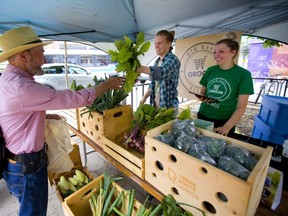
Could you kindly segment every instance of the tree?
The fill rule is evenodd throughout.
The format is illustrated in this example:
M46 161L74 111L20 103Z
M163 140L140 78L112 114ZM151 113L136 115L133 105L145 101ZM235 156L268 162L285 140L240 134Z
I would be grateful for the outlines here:
M278 41L277 41L270 39L263 38L259 37L256 38L264 42L262 43L264 44L262 44L264 48L270 48L274 46L279 47L283 46L283 44ZM250 36L247 37L254 38L256 37Z

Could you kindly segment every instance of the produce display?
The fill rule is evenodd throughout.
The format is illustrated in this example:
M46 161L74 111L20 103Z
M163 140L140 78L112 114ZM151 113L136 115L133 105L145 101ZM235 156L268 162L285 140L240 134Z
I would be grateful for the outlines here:
M103 216L110 215L114 212L119 212L121 207L122 209L121 203L123 206L124 191L120 193L116 199L112 202L113 195L116 188L112 186L112 182L115 181L122 179L123 178L112 178L105 173L104 176L104 180L100 182L100 191L96 191L92 193L91 197L89 198L89 202L92 213L93 216ZM129 209L128 214L131 210L132 213L133 205L133 201L131 207L129 204ZM130 194L131 198L132 200L132 194L131 196ZM134 202L134 197L133 200Z
M115 198L115 192L117 189L113 186L112 182L121 180L121 177L112 178L105 173L104 176L103 181L100 181L100 190L94 191L89 199L89 203L91 210L93 216L104 216L113 215L127 216L131 216L133 212L134 208L135 196L135 189L127 190L122 190ZM187 205L198 210L205 216L205 213L200 209L191 205L183 203L179 203L175 200L171 194L163 197L160 203L156 206L151 205L148 209L146 206L149 198L149 195L143 204L140 208L135 211L138 211L132 215L141 216L154 216L158 215L169 216L179 216L183 215L192 216L192 213L181 208L181 205Z
M111 109L120 106L120 103L129 95L123 90L114 90L110 89L105 92L100 96L96 98L95 99L91 105L86 107L85 109L81 110L81 114L83 114L87 113L91 114L91 112L97 112L102 114L104 110L109 109ZM99 79L98 79L95 75L93 79L94 83L94 87L105 81L108 79L107 77ZM74 79L73 81L70 88L73 90L80 90L84 88L82 85L77 85L76 81Z
M123 40L116 40L114 43L116 47L116 51L112 50L108 50L108 52L111 56L111 61L114 62L118 62L118 65L116 67L116 71L119 72L124 72L125 74L126 79L124 85L124 89L126 93L132 92L131 91L136 80L139 75L136 70L141 66L140 62L138 58L139 55L144 55L144 53L148 51L150 47L150 41L144 42L144 34L143 32L139 32L136 38L136 42L133 42L130 38L125 35Z
M178 119L174 124L170 131L158 135L154 137L154 138L175 148L214 166L242 179L246 181L257 162L256 158L246 149L236 144L232 143L228 145L224 139L215 138L202 135L197 129L194 125L193 119L188 119L182 120Z
M173 120L174 110L174 108L155 108L154 106L146 104L141 104L137 109L133 116L132 123L132 127L130 132L124 134L124 141L123 145L127 148L135 149L137 151L144 154L145 151L144 146L145 143L144 140L146 133L146 131L161 125L172 120Z
M167 194L169 195L163 197L160 204L149 214L146 215L149 216L159 215L168 216L192 216L194 215L190 212L180 207L184 205L189 206L197 210L202 213L203 216L205 216L205 213L200 209L196 207L185 203L181 203L177 202L171 194Z
M58 186L62 196L64 198L70 195L87 184L92 180L90 179L89 179L87 175L86 175L81 171L77 169L74 170L75 174L71 177L66 178L64 175L61 176L58 183Z

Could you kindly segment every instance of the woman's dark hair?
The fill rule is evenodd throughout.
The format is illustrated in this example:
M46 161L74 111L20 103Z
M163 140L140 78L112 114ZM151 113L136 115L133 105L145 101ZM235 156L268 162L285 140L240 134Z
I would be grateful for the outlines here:
M171 42L171 45L174 40L175 31L160 30L160 32L159 30L155 36L164 36L168 42ZM170 49L171 50L174 48L171 46Z

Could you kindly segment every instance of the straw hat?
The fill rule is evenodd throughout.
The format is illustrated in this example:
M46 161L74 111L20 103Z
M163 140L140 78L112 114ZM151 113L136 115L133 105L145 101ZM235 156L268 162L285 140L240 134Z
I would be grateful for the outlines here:
M0 36L0 47L2 50L2 52L0 52L0 63L5 61L10 57L18 53L29 49L37 46L42 45L44 46L49 44L53 42L42 42L38 35L34 32L32 28L28 27L17 27L19 28L12 29L7 31Z

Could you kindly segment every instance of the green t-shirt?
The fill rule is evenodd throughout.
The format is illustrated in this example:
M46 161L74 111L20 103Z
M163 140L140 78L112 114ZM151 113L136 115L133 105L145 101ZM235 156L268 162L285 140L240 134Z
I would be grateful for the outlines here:
M253 82L252 80L251 73L247 70L237 65L227 70L222 70L218 64L207 69L200 81L201 86L207 87L206 96L210 97L215 98L220 102L216 103L201 103L199 112L203 115L209 118L217 120L228 120L232 115L236 109L239 94L240 95L249 95L254 94Z

